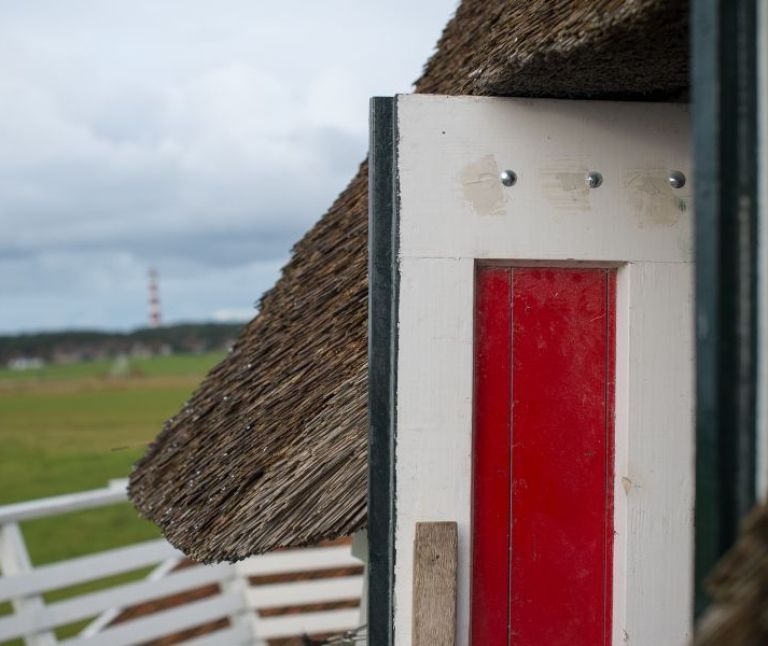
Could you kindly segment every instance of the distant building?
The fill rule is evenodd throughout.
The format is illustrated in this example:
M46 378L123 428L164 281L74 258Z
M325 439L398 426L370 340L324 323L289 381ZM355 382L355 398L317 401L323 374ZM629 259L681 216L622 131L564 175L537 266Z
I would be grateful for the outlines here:
M44 360L39 357L19 357L12 359L8 362L7 367L12 370L18 371L33 370L42 368L45 364Z

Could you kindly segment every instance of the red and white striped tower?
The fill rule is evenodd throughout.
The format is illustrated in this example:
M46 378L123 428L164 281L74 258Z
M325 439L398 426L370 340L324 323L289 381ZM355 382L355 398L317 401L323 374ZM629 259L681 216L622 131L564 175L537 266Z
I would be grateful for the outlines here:
M156 269L152 267L149 271L149 327L156 328L161 325L161 315L158 285L158 274Z

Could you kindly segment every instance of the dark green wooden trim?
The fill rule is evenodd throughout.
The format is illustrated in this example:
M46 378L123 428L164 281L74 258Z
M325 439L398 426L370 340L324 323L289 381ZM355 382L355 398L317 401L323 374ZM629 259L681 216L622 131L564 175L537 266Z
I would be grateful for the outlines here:
M697 409L695 607L699 615L708 603L702 583L722 554L734 543L741 518L755 504L756 448L757 315L757 52L757 0L699 0L691 3L692 49L692 84L695 187Z
M372 98L370 106L369 200L369 260L368 389L369 431L368 465L368 643L372 646L391 646L393 642L394 531L395 505L394 441L395 427L397 292L397 181L395 163L397 133L396 129L395 100L391 98Z

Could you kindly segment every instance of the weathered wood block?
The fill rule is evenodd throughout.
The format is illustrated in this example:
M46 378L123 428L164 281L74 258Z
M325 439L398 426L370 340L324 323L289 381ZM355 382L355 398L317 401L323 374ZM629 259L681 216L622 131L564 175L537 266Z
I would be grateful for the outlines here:
M458 535L456 522L418 522L416 526L414 544L413 609L413 625L412 642L413 646L454 646L456 637L457 562L458 558Z

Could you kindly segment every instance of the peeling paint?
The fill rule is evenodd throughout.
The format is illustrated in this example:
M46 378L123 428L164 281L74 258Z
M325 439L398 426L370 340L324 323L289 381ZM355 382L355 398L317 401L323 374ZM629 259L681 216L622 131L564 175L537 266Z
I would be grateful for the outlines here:
M683 213L687 212L687 202L684 196L680 196L680 191L672 188L668 182L668 169L631 169L624 174L624 185L627 191L628 205L640 228L656 226L670 227L675 225Z
M585 211L590 209L589 190L586 180L587 169L567 163L550 167L544 167L540 172L540 179L541 187L545 197L554 207L562 209L574 209Z
M494 156L489 154L463 168L460 178L464 199L471 204L472 208L477 215L484 216L500 216L505 214L503 187L499 179L500 172L498 164Z

